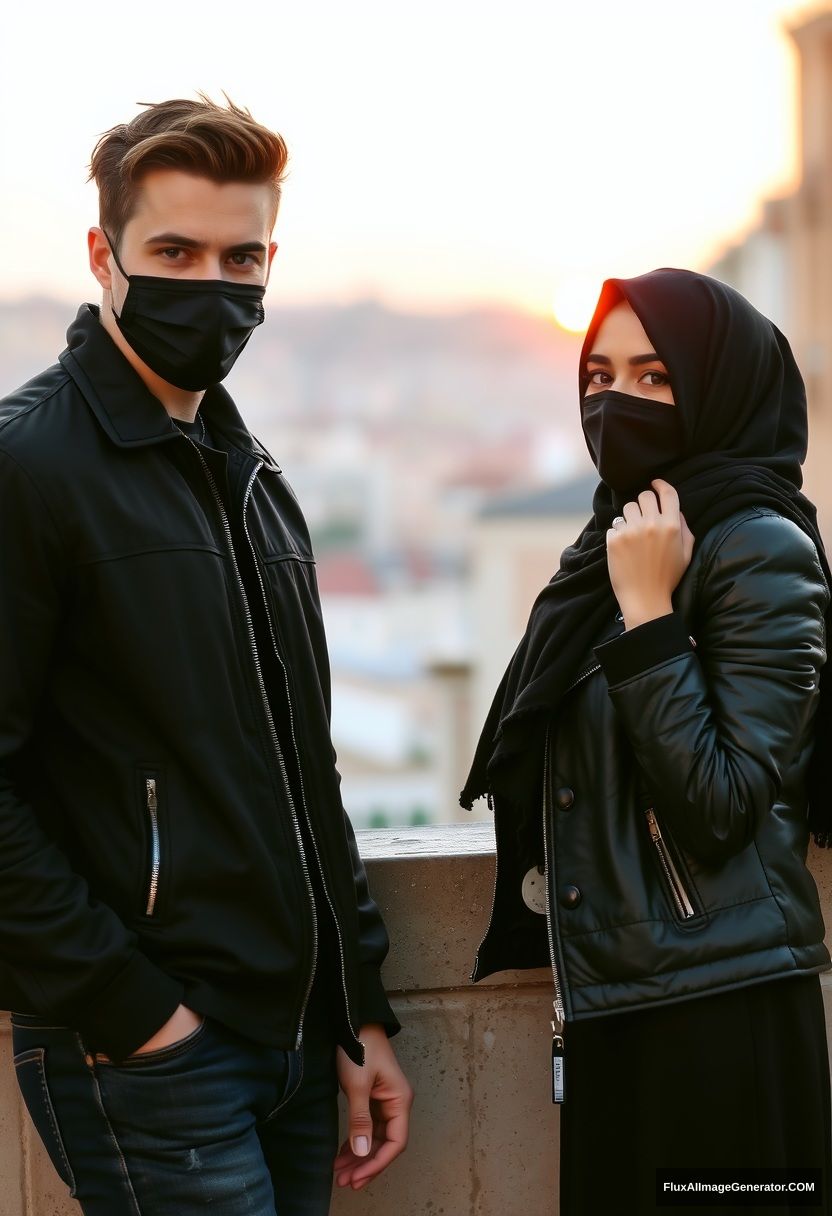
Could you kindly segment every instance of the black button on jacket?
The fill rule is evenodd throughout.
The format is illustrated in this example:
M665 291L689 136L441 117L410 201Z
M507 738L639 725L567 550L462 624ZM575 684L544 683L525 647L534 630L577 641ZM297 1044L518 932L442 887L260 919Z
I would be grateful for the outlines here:
M613 1013L789 975L825 971L830 964L817 888L807 866L806 773L813 741L819 672L826 659L824 616L829 594L813 543L795 524L767 508L744 508L708 530L674 593L671 613L627 631L617 619L575 669L584 675L565 695L549 726L551 785L545 837L549 878L549 920L567 1020ZM477 956L475 980L505 968L547 966L550 961L546 919L525 908L520 884L531 859L518 857L514 827L498 795L495 799L498 863L492 920ZM559 811L565 789L574 790L574 804L567 815ZM544 854L541 805L540 856Z
M0 403L0 1006L52 1015L116 1060L147 1042L181 1001L264 1043L287 1049L296 1046L317 942L335 942L333 991L341 991L340 1042L355 1061L363 1056L354 1034L368 1021L398 1029L379 977L389 942L344 812L329 729L330 675L313 558L303 514L278 465L250 433L222 385L207 391L200 407L217 451L194 446L144 386L100 324L96 307L82 306L59 362Z

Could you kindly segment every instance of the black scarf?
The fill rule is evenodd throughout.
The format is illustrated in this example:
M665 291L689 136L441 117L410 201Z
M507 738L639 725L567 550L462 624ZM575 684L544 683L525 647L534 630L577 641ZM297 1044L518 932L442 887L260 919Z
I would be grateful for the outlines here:
M800 491L808 438L805 386L785 336L733 288L708 276L683 269L663 268L630 279L606 279L581 350L578 393L583 397L585 360L604 315L624 297L635 312L668 372L683 431L683 456L660 474L678 490L682 512L698 542L714 524L746 505L770 507L794 522L814 541L825 577L832 587L832 574L817 526L815 505ZM498 794L519 818L518 832L539 807L544 730L587 649L591 647L617 608L608 573L605 534L623 503L603 480L593 493L593 515L577 538L561 555L559 569L535 599L526 629L500 683L484 725L460 803L469 810L478 796ZM822 670L815 747L809 774L809 828L820 847L832 845L832 679L829 661ZM832 637L832 610L827 615L827 636Z

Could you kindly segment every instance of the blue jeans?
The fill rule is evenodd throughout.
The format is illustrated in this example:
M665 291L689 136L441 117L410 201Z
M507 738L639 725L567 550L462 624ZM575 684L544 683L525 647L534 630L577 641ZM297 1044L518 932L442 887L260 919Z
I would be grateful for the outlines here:
M191 1216L209 1209L225 1216L325 1216L329 1212L333 1162L338 1146L336 1044L321 997L308 1004L302 1045L296 1052L262 1046L208 1017L186 1037L160 1049L128 1057L119 1064L95 1061L77 1031L37 1015L11 1013L15 1071L27 1108L58 1173L87 1216Z

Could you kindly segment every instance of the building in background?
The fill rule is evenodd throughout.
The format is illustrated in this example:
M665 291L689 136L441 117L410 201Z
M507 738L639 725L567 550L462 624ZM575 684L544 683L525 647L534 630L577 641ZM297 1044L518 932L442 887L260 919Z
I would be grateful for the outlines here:
M782 329L788 338L806 382L810 422L810 447L805 469L805 490L817 503L821 531L832 540L832 486L826 469L832 453L832 6L787 28L798 54L799 124L798 136L799 178L794 192L764 201L759 226L729 247L706 271L737 288Z

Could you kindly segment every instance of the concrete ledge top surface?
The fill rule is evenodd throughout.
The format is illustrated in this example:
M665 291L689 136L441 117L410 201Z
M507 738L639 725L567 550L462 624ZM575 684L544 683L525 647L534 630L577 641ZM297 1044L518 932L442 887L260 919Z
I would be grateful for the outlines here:
M468 822L395 828L357 830L356 837L363 860L389 860L432 857L491 856L496 852L493 821L472 820Z

